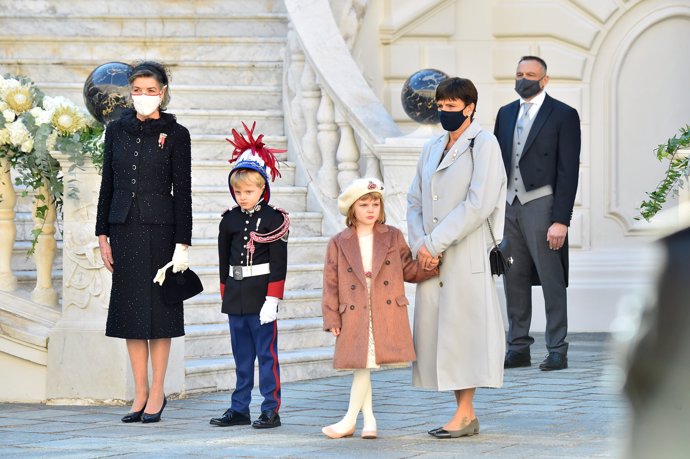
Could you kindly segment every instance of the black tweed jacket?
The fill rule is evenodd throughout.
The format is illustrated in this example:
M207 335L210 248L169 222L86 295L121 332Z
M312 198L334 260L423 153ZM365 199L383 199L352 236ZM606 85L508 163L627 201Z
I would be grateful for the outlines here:
M170 225L175 225L175 243L191 245L192 221L191 178L191 145L189 131L177 122L175 116L163 112L158 120L139 121L134 110L128 110L117 120L110 123L106 129L103 171L97 210L96 235L109 235L110 224L124 224L134 205L139 209L139 223Z

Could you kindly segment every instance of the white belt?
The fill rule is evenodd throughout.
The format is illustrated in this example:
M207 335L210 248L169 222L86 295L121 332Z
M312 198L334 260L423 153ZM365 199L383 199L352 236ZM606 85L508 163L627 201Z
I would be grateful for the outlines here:
M269 263L264 263L256 265L248 266L229 266L230 270L230 276L235 280L241 280L246 277L250 277L262 275L266 275L270 273L270 268Z

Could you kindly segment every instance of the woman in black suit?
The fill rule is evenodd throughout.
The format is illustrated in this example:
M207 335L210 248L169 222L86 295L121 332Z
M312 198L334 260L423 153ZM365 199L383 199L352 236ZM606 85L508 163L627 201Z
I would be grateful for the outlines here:
M184 336L184 318L182 304L166 304L163 300L161 286L153 282L157 272L172 260L173 272L183 271L188 268L187 248L191 243L192 218L191 203L191 149L189 131L176 122L176 117L164 112L170 98L167 72L161 64L149 60L135 65L129 79L131 96L135 109L124 112L121 118L110 123L106 129L103 171L97 212L96 233L104 265L112 274L112 287L105 335L126 339L135 385L135 396L131 412L123 418L123 422L158 422L165 406L164 383L172 337ZM149 387L147 366L150 352L153 379Z

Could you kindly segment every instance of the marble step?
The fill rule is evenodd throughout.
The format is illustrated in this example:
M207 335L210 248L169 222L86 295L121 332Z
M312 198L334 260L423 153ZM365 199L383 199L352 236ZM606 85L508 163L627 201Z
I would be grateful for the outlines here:
M29 256L28 253L31 247L31 242L27 239L23 240L17 239L14 244L12 252L12 258L11 262L12 270L23 271L30 271L35 269L35 265L34 256ZM62 252L63 242L59 239L57 242L57 251L53 266L62 267ZM94 244L96 243L95 236L94 238Z
M195 212L222 212L235 203L231 199L227 186L196 186L193 190L193 208ZM270 203L289 212L304 212L306 209L306 188L293 186L272 186L271 193Z
M227 163L232 154L232 146L226 141L227 160L193 160L192 165L192 186L228 186L228 175L232 169L233 164ZM275 186L292 185L295 183L295 167L293 163L280 162L277 166L281 176L276 178L275 182L270 183L271 187Z
M308 318L321 317L321 298L322 294L320 289L304 290L293 289L285 291L283 300L280 301L278 316L280 320L299 318ZM185 317L185 324L201 324L226 323L228 317L221 312L221 299L218 291L211 293L205 291L184 303Z
M280 86L282 79L282 60L272 61L264 61L232 62L171 60L166 57L166 62L171 74L171 90L176 94L178 83L193 85L239 85ZM30 76L34 81L41 81L84 82L94 69L108 60L101 56L91 59L73 59L69 58L61 59L52 58L38 59L24 56L20 58L0 58L0 73L7 73Z
M289 241L289 245L298 244L300 240L294 238L299 238L316 237L321 235L321 230L322 214L317 212L289 212L291 222L291 229ZM193 215L193 239L211 239L216 240L218 235L218 227L223 210L216 212L195 212Z
M199 358L213 356L226 356L231 354L231 348L229 326L227 321L221 323L213 324L185 325L185 358ZM286 351L303 348L334 346L334 339L332 334L322 331L322 318L312 318L310 319L291 319L278 321L278 343L279 351Z
M232 147L225 138L231 138L233 125L226 129L223 134L205 134L191 133L192 151L192 159L200 161L223 161L227 164L232 155ZM265 135L263 140L269 148L287 150L287 140L285 136L279 135ZM279 161L281 161L280 168L282 174L283 163L287 158L287 153L280 153L276 154ZM263 133L263 131L259 131L259 123L257 122L256 132ZM238 132L244 132L243 130Z
M204 85L188 84L184 80L177 79L175 84L171 86L171 101L169 107L169 112L174 113L180 109L212 109L216 110L230 108L234 110L254 110L258 108L277 110L282 108L281 88L277 86L261 85L234 85L230 82L214 85ZM66 83L52 81L48 82L36 82L44 93L50 96L61 96L66 97L83 107L83 95L84 79Z
M318 236L306 237L290 236L288 243L288 263L293 264L318 263L323 263L328 237ZM217 266L218 260L217 237L205 239L193 239L189 255L191 265L196 267L205 266Z
M24 0L20 2L3 2L3 16L13 17L30 15L34 16L105 16L122 16L124 12L131 12L132 16L141 15L146 15L146 11L157 12L162 15L173 16L182 14L206 16L240 12L249 14L254 13L285 13L285 8L282 1L276 0L208 0L191 2L187 1L149 0L144 4L139 0L120 0L113 2L86 0L55 1L49 2L41 0ZM141 7L145 6L144 12Z
M284 135L284 123L282 110L245 110L219 109L215 110L205 109L190 110L186 109L178 109L174 111L179 122L192 132L196 134L210 134L230 136L233 128L243 133L242 121L250 127L256 121L255 133L274 136L279 135Z
M235 368L234 361L231 356L209 358L187 359L185 365L185 392L189 393L211 391L229 390L235 388ZM281 383L327 377L337 374L332 365L333 349L329 347L302 349L280 352L279 357L281 377ZM255 381L258 381L258 374L255 374Z
M288 264L285 286L285 291L318 289L322 287L323 277L323 264ZM204 292L210 294L219 294L219 274L217 265L215 266L209 266L193 267L194 271L200 278L204 288Z
M31 292L27 290L18 290L14 292L6 292L0 291L0 329L3 336L12 340L17 346L20 341L34 349L24 349L29 355L44 351L47 347L50 330L60 318L60 307L43 305L35 303L30 299Z
M127 10L120 10L114 14L101 15L95 14L92 8L65 16L57 14L47 15L28 14L24 16L5 17L3 21L3 33L21 38L37 34L58 36L83 37L101 36L116 41L124 37L136 37L142 40L147 40L152 37L162 38L173 37L284 37L287 32L287 16L281 13L259 12L250 13L237 11L231 12L217 12L202 14L192 11L183 11L176 13L169 13L165 7L161 14L152 15L144 13L135 15L127 14Z
M37 275L35 269L23 270L13 270L13 274L17 279L17 289L32 292L36 286ZM58 303L62 295L62 266L54 264L51 273L52 283L52 287L58 294Z
M245 62L257 59L261 61L278 61L282 59L286 38L262 37L257 38L245 37L149 37L145 39L133 37L122 37L115 40L108 37L95 36L85 37L72 37L41 35L33 35L19 39L15 36L2 34L0 38L0 58L11 59L20 59L27 55L37 59L57 59L79 57L89 59L103 59L103 56L139 56L162 61L194 58L203 61L215 59L226 61Z

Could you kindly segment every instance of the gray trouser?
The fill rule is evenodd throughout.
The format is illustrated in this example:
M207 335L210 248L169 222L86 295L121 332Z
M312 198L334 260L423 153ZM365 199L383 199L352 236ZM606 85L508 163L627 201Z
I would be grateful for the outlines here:
M504 277L504 283L509 324L508 339L508 350L527 353L534 340L529 334L532 312L532 270L535 266L542 286L545 304L546 320L545 340L548 351L567 354L568 345L565 340L567 333L567 298L565 276L560 254L560 250L567 250L567 246L559 250L550 250L546 238L548 229L552 223L551 210L554 196L550 195L522 204L516 199L513 204L506 207L506 220L503 245L506 256L511 256L515 261Z

